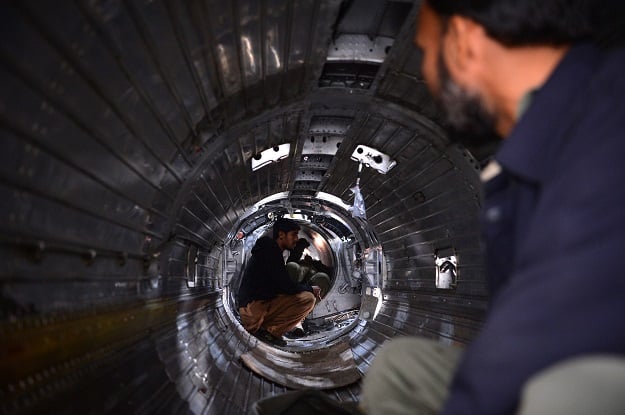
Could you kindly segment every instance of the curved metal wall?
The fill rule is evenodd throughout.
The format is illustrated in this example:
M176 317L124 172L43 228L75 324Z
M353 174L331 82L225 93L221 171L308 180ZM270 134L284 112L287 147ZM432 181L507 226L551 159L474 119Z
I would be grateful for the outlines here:
M0 400L3 413L245 413L255 400L287 391L286 387L246 369L239 356L259 346L270 360L281 351L258 343L241 329L224 299L229 287L227 248L246 217L250 228L261 226L248 216L255 203L279 193L278 209L319 209L318 192L332 194L351 204L358 164L349 158L358 145L373 146L398 162L386 176L366 167L360 177L371 233L362 243L380 247L384 260L382 309L374 321L359 320L340 340L350 347L358 373L365 374L378 346L393 336L413 334L461 344L470 339L479 325L487 300L479 249L477 214L479 206L478 164L466 150L449 143L419 73L420 57L411 44L416 5L400 1L279 0L218 2L210 1L77 0L57 2L13 1L0 4L2 23L0 42L0 198L1 202L0 333ZM438 290L434 284L434 253L451 248L459 260L459 284L455 290ZM288 157L252 172L251 161L264 150L286 143L292 146ZM358 400L359 383L328 389L330 396L343 401ZM320 365L326 344L319 343L306 364ZM320 209L349 216L341 208L326 204ZM368 235L356 220L348 231ZM325 142L341 143L332 151L320 149Z

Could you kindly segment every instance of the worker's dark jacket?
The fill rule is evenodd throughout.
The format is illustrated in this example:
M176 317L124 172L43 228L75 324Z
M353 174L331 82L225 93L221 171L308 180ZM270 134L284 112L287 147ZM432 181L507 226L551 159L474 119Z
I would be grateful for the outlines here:
M274 298L279 294L296 294L303 291L308 291L312 292L312 288L308 285L300 284L295 283L288 275L281 250L275 240L267 236L263 236L257 240L252 250L250 259L246 266L238 294L238 307L244 307L250 302L257 300L269 300Z
M491 304L483 329L466 351L456 374L443 414L489 415L514 413L522 387L529 377L559 361L576 356L603 353L625 355L625 49L603 54L589 45L581 45L570 50L546 83L534 95L530 105L495 157L503 172L485 183L485 201L483 213L489 280L492 291Z

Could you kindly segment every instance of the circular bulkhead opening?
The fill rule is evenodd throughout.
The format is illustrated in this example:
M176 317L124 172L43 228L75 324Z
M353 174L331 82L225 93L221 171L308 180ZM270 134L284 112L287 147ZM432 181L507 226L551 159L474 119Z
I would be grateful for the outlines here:
M284 251L284 258L289 272L294 280L320 286L324 292L323 299L318 302L313 310L305 319L302 325L306 335L296 338L285 337L287 344L286 349L294 351L315 349L325 347L351 330L358 324L363 300L362 294L370 284L363 269L363 250L360 243L350 229L344 227L340 230L327 218L320 220L296 220L301 228L299 235L301 246L292 251ZM224 254L226 258L224 272L228 281L224 288L224 299L232 317L242 329L238 312L237 293L254 245L263 234L271 236L273 221L268 220L260 225L256 224L246 232L238 231L230 243L225 247ZM344 235L349 232L351 237Z

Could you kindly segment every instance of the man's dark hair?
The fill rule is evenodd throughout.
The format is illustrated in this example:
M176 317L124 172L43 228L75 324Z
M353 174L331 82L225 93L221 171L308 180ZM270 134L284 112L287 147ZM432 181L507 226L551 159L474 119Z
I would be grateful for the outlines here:
M290 254L286 262L296 262L301 261L304 250L310 246L310 242L304 238L299 238L294 248L290 252Z
M489 36L500 43L511 47L529 45L565 45L588 39L593 36L594 16L596 9L601 7L601 2L597 2L591 7L591 0L427 0L427 4L444 19L457 15L469 18L481 25Z
M285 218L278 218L275 222L273 226L273 239L277 239L280 231L284 232L285 234L291 231L296 230L300 231L300 227L295 221Z

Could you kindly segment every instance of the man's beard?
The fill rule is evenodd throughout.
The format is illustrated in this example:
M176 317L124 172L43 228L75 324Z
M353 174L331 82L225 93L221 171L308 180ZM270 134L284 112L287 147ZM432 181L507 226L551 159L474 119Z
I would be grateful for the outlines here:
M438 69L441 88L440 93L436 100L446 116L449 126L448 130L450 139L471 148L486 146L490 146L501 141L501 137L497 133L495 129L495 116L487 109L479 96L468 91L453 80L441 53L439 54L438 63Z

